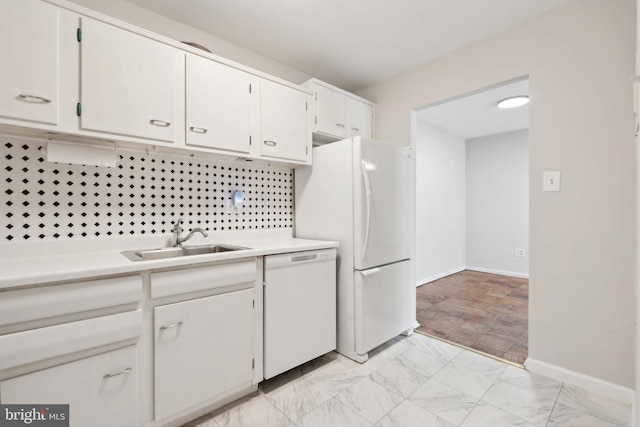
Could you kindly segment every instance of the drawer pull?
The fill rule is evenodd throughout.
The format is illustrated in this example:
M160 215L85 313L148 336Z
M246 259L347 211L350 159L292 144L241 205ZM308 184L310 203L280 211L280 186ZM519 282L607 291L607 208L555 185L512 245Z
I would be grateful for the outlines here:
M336 123L336 126L342 129L346 128L345 127L345 125L340 123Z
M277 142L272 140L264 140L264 144L269 146L274 147L277 145Z
M155 119L152 119L148 122L151 124L155 126L164 127L169 127L171 123L169 122L164 121Z
M207 129L205 128L191 126L189 130L195 133L205 134L207 133Z
M51 100L43 97L25 94L20 94L16 97L20 100L25 102L41 104L47 104L51 102Z
M109 373L103 376L105 377L102 377L106 379L130 373L132 370L132 368L127 368L123 370L118 372L113 373Z
M179 322L168 325L167 325L160 327L161 332L163 330L165 330L175 328L180 326L184 323L181 321L179 321Z
M352 127L351 130L355 132L359 132L359 129L354 127Z

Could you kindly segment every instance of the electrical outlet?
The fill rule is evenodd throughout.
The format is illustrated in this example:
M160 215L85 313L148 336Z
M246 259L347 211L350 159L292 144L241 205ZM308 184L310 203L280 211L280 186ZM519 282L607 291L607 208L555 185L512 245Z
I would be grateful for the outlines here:
M524 257L525 255L525 250L523 249L515 249L515 256L518 257Z

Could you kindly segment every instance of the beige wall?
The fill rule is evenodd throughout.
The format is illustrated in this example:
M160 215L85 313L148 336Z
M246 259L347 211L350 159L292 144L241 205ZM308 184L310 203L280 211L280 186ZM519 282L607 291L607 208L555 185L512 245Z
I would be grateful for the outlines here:
M310 76L253 52L240 47L225 40L145 9L124 0L69 0L72 2L90 9L129 23L172 39L180 41L191 41L206 47L215 54L238 63L289 81L298 84L308 80Z
M529 354L531 358L630 388L634 387L635 308L634 302L636 244L636 203L634 126L631 77L634 73L635 39L635 5L633 0L578 0L513 28L418 67L397 77L360 91L359 95L377 102L376 129L378 138L406 145L412 144L411 110L517 77L529 75L531 104L530 111L530 317ZM544 170L560 170L562 174L562 192L544 194L540 189Z

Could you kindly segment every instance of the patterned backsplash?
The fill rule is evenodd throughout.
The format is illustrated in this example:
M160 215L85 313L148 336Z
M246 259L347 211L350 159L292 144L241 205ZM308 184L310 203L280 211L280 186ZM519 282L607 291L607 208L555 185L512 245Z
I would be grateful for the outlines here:
M293 171L288 168L182 156L163 153L118 149L119 161L116 168L49 163L45 159L45 139L0 135L0 171L1 193L0 238L7 241L155 234L169 233L175 221L182 217L186 231L197 226L209 231L225 231L276 228L291 228L293 224ZM233 191L245 191L245 203L237 212L230 205Z

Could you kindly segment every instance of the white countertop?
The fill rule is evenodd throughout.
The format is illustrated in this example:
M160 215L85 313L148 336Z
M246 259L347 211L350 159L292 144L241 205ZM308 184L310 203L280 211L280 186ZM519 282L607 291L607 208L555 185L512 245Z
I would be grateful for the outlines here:
M0 244L0 289L4 289L101 276L123 274L203 263L268 255L338 247L338 242L302 239L290 237L289 232L268 231L212 233L206 238L194 238L184 246L223 243L249 248L244 250L180 257L160 260L132 261L122 255L121 251L166 247L170 236L150 236L121 238L89 239L78 242L11 242Z

